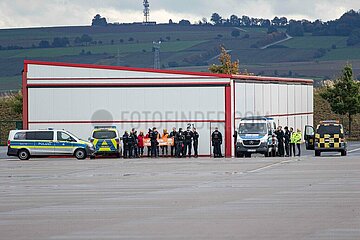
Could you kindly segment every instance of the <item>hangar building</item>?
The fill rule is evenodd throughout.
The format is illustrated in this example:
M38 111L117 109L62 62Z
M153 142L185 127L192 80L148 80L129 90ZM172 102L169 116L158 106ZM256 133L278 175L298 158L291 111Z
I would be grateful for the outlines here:
M23 125L25 129L42 129L50 127L67 130L84 139L89 137L94 126L103 126L115 125L121 133L134 127L146 133L148 128L157 127L161 131L166 128L169 132L173 127L186 129L188 125L195 126L198 130L200 135L199 146L199 155L208 156L212 154L210 136L216 126L223 134L224 139L222 147L227 157L234 155L233 134L241 117L248 116L264 116L273 117L278 125L287 126L303 129L303 125L313 125L313 81L304 79L282 78L218 74L164 70L144 69L124 67L35 61L26 60L24 64L23 81Z

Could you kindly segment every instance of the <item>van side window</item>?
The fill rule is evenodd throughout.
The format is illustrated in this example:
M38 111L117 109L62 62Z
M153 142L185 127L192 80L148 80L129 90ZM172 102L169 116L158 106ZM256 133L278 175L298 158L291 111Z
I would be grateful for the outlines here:
M19 132L15 134L14 139L15 140L25 140L26 138L26 133L24 132Z
M53 140L54 133L52 132L54 131L35 131L33 132L27 132L26 135L26 139L29 140Z
M64 132L57 132L57 140L60 141L73 141L73 138L71 136Z

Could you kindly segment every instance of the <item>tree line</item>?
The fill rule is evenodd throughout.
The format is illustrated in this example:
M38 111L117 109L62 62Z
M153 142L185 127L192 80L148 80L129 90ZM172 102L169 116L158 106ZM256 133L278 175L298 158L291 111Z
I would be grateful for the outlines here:
M360 43L360 11L351 10L346 12L338 19L325 22L321 20L310 21L305 19L301 20L288 19L284 16L277 16L272 19L260 18L256 18L244 15L240 17L234 14L228 17L223 17L218 13L214 12L211 16L209 21L205 17L193 24L188 20L182 19L177 23L170 19L168 24L176 24L184 26L196 25L207 26L234 27L259 27L268 28L268 33L272 33L277 31L277 28L286 28L286 33L292 36L302 36L306 33L316 36L348 36L347 45L350 46ZM106 18L97 14L92 21L92 26L103 26L114 25L107 22Z

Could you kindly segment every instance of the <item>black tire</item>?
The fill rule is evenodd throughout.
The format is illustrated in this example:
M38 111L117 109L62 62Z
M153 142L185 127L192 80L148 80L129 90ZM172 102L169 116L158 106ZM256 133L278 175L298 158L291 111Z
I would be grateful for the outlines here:
M18 151L18 155L17 153L19 159L22 160L28 160L30 159L30 155L29 151L25 149L22 149Z
M321 156L321 151L315 150L315 156Z
M86 159L87 155L85 150L83 149L77 149L74 154L74 155L78 160L82 160Z
M341 152L341 156L347 156L347 151L346 150L342 150Z

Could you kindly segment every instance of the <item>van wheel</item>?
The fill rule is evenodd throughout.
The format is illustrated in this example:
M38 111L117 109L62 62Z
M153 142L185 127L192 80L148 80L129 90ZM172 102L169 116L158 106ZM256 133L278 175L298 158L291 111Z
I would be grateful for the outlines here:
M317 150L315 150L315 156L321 156L321 152Z
M86 151L82 149L78 149L75 151L75 155L74 153L75 157L79 160L82 160L86 158L87 156L86 152L84 152Z
M342 150L341 152L341 156L346 156L347 155L347 151L346 150Z
M264 153L264 157L269 157L269 152L268 151Z
M24 149L22 149L18 151L18 158L21 160L28 160L30 158L30 154L29 154L28 150Z

